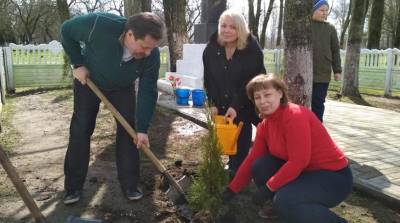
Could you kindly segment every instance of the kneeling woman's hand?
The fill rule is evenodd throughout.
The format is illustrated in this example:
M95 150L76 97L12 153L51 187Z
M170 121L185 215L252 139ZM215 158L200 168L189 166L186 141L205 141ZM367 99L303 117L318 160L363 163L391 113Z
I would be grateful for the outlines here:
M236 194L228 187L227 186L222 194L222 197L223 203L228 203L234 198Z

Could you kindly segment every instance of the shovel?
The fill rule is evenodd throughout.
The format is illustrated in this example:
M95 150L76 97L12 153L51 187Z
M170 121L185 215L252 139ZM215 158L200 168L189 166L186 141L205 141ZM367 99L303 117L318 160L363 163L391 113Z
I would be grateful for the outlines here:
M159 160L150 149L149 147L144 145L141 149L156 167L159 172L164 175L170 184L177 193L176 194L177 197L172 196L168 196L169 198L182 203L187 203L187 201L184 190L182 188L167 171L167 170L162 164ZM131 137L137 142L137 136L135 131L110 102L92 81L87 77L87 85L100 99L124 128ZM187 176L183 176L184 178ZM170 193L173 194L173 192Z
M22 181L19 176L15 168L11 163L3 149L1 145L0 146L0 162L5 170L8 176L11 180L14 186L19 194L23 200L23 201L28 208L30 212L32 217L36 223L45 223L46 221L35 202Z
M42 214L34 200L28 191L26 187L20 178L15 168L12 164L8 158L1 145L0 146L0 162L5 170L8 176L11 180L14 186L21 197L23 201L28 208L30 212L32 217L36 223L45 223L47 222L45 218ZM65 223L103 223L103 220L94 220L80 218L72 216L68 216Z

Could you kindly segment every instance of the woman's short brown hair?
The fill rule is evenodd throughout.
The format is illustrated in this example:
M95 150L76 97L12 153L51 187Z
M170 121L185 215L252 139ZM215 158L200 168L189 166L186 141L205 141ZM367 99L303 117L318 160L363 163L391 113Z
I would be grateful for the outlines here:
M246 87L246 90L248 98L254 103L254 93L257 91L273 88L282 92L282 97L280 101L281 106L282 105L286 105L287 104L289 100L288 96L287 87L285 83L277 76L271 73L272 74L260 74L250 80Z

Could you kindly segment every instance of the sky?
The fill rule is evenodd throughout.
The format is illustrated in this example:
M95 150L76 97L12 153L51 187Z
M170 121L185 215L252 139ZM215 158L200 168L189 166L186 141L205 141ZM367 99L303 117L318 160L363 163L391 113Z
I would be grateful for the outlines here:
M240 12L244 12L247 11L247 0L227 0L227 4L230 9ZM245 11L242 10L244 7Z

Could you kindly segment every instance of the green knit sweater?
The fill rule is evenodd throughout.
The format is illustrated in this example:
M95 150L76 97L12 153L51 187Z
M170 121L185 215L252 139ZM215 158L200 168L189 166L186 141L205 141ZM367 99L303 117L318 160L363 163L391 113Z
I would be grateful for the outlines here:
M157 89L157 82L160 63L160 54L158 48L155 48L148 57L141 59L132 59L126 62L122 61L123 51L123 47L119 39L123 31L126 22L125 18L115 15L107 13L93 13L82 16L77 16L65 22L61 28L61 43L72 64L84 64L88 69L90 73L90 77L99 88L109 90L124 88L133 85L135 80L139 77L139 87L137 101L136 123L138 132L146 133L154 110L158 94Z
M313 83L330 83L331 77L332 69L334 73L340 73L342 72L340 55L340 51L338 41L337 33L333 25L325 22L312 21L312 32L313 54Z

